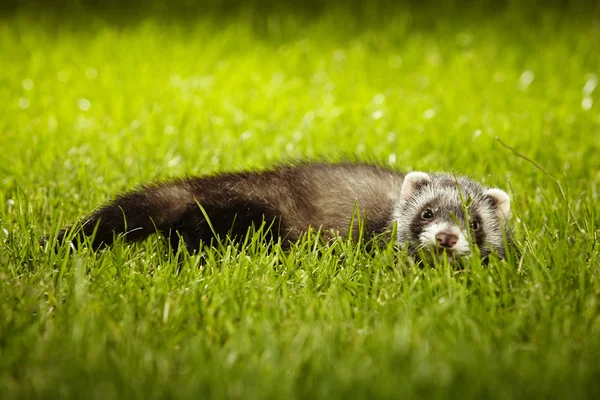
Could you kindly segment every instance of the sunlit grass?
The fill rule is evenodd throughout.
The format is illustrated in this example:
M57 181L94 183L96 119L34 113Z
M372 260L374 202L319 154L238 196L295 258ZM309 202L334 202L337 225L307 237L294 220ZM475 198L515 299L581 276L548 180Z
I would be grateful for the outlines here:
M441 6L376 6L356 10L335 6L303 12L299 9L247 7L228 13L206 11L195 15L163 15L164 7L118 16L91 12L21 11L4 17L0 24L0 268L0 391L2 398L282 398L403 397L434 398L592 397L600 391L599 247L600 117L597 83L600 76L598 9L579 4L568 9L482 6L463 9L448 2ZM443 263L432 269L412 269L390 247L373 253L342 240L325 247L312 237L285 253L276 243L266 250L254 236L244 248L223 245L178 263L158 237L131 247L120 243L107 251L47 252L37 245L39 238L73 222L114 194L153 179L263 167L282 161L318 157L337 160L349 157L389 163L401 170L456 171L511 192L520 257L483 266L474 261L460 272ZM499 144L497 137L541 165L551 177Z

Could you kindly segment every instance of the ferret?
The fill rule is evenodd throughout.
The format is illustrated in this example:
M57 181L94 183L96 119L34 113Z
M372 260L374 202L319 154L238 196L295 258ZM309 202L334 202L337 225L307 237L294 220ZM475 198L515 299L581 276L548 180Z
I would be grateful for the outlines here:
M336 164L309 162L291 165L284 165L257 172L239 172L187 178L150 184L118 196L86 217L78 228L71 233L71 227L61 230L57 238L60 243L73 236L73 246L87 237L94 249L113 244L114 238L121 235L126 242L139 241L158 231L167 237L175 253L183 243L189 253L199 252L201 244L209 245L213 239L230 238L239 241L253 228L263 227L269 240L280 241L285 248L296 242L310 229L318 230L326 237L344 236L355 240L395 234L395 243L413 255L423 250L458 258L469 256L476 245L484 258L494 251L501 259L506 257L506 246L510 241L510 197L499 188L487 188L468 178L445 173L399 172L382 166L360 163L342 163Z

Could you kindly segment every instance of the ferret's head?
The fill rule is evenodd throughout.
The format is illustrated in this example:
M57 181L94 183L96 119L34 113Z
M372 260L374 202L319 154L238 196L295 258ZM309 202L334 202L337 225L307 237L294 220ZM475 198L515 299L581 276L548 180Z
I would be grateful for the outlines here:
M411 172L405 176L399 198L394 211L394 217L397 224L397 239L400 244L407 247L411 254L415 254L420 250L429 250L438 254L446 253L450 259L471 255L471 246L476 245L479 249L482 258L486 258L492 251L496 251L500 257L505 258L505 244L509 242L510 198L504 191L494 188L486 188L465 177L457 177L447 174L429 174L422 172Z

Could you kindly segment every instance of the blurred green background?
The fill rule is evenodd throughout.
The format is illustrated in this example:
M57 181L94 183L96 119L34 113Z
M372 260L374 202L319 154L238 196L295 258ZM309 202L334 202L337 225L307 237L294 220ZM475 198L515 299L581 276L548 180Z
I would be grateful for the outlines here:
M600 76L600 8L596 2L468 1L313 1L298 3L271 1L45 1L3 2L0 11L0 305L0 392L3 398L342 398L436 398L595 397L600 390L599 244L600 114L597 83ZM156 238L135 246L118 245L107 251L50 254L37 245L38 238L74 221L116 193L154 179L263 167L305 158L356 159L379 162L403 170L456 171L510 192L521 258L457 273L446 265L405 275L387 252L370 255L346 243L317 253L309 246L273 254L259 248L209 250L205 265L193 256L179 269ZM502 146L496 137L539 164L550 176Z

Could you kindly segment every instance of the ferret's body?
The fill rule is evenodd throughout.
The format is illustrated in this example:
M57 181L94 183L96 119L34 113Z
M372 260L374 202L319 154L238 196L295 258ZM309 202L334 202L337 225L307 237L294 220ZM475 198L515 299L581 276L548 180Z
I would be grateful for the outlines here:
M508 196L498 189L487 189L465 178L456 179L450 175L415 172L406 174L375 165L346 163L340 164L307 163L292 166L281 166L267 171L230 173L153 184L121 195L86 218L78 232L79 236L93 236L92 246L110 245L116 235L122 235L126 241L138 241L158 231L169 237L173 249L177 250L181 239L190 253L199 250L200 243L210 244L214 236L240 238L253 226L257 228L263 225L272 239L281 238L284 245L295 242L310 228L318 229L325 235L341 235L357 238L361 221L363 236L367 238L391 231L395 223L398 243L413 251L426 247L440 247L460 255L468 254L470 247L462 197L471 199L467 214L483 228L474 230L477 245L485 256L494 248L502 257L508 229L507 220L510 212ZM68 230L62 230L58 237L61 242ZM433 216L423 214L425 209L432 211Z

